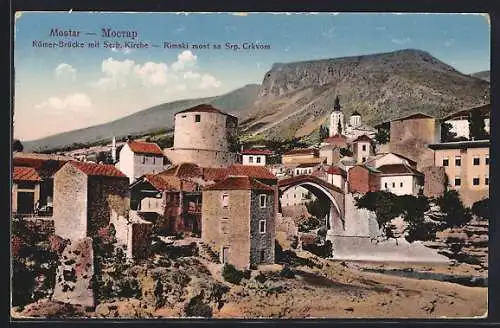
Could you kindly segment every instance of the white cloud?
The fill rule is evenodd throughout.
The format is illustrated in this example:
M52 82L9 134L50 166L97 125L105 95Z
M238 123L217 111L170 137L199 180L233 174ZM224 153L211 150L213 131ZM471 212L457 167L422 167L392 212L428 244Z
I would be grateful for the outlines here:
M76 78L76 70L72 65L65 63L61 63L56 67L55 72L56 77L68 77L73 80L77 79Z
M216 88L220 87L222 83L218 80L212 75L208 74L200 74L195 72L189 71L188 71L183 74L184 79L194 83L195 88L203 89Z
M109 89L124 88L127 84L127 80L131 72L134 65L134 61L127 59L122 61L116 60L110 57L103 61L101 65L101 71L104 73L104 77L100 78L97 82L93 83L93 85L100 87L104 89Z
M401 45L409 43L412 40L408 37L406 37L402 39L392 38L391 41L393 43Z
M444 45L445 47L449 47L453 44L454 40L452 39L447 39L449 40L445 40Z
M193 54L190 50L186 50L179 54L177 60L177 61L173 63L171 67L175 71L180 71L186 68L191 67L195 67L196 65L197 60L197 56Z
M38 109L47 109L54 112L69 111L78 112L86 109L92 107L92 101L88 95L84 93L73 93L61 98L57 97L51 97L39 104L35 106Z
M135 65L134 70L135 74L141 79L143 84L147 86L164 86L167 82L167 65L164 63L160 63L148 62L143 65Z
M115 47L112 47L111 50L113 52L117 52L115 53L121 52L126 55L131 53L133 50L129 48L121 48L120 50Z

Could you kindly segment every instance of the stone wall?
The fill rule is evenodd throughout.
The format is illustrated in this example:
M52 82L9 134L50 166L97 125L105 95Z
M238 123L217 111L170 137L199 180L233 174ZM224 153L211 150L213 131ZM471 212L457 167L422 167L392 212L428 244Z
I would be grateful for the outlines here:
M110 222L112 215L120 217L128 218L130 207L129 184L129 180L125 178L107 177L95 177L93 176L88 179L88 227L89 231L95 227L106 227Z
M55 174L54 181L54 196L53 203L54 207L53 214L56 234L64 238L74 240L86 237L87 229L87 176L75 167L68 163Z
M56 277L56 284L52 298L54 301L91 307L95 306L95 300L92 288L91 280L94 274L94 257L91 237L74 240L70 242L63 251L61 255L61 263L57 270Z
M170 148L168 149L164 149L165 156L175 165L187 162L196 164L202 167L226 167L239 162L239 154L225 151L208 150L189 148Z
M356 203L354 194L348 193L345 197L345 229L341 234L347 236L370 237L376 237L378 232L378 225L375 214L369 210L363 209L358 209L355 205Z
M447 183L447 179L444 167L428 166L423 169L424 179L424 196L431 198L436 198L441 196L445 192Z
M270 264L274 263L275 255L275 218L274 195L273 193L254 190L251 193L251 207L250 236L251 240L250 245L250 264ZM267 199L265 208L261 208L259 199L261 194L265 194ZM266 224L265 233L261 233L259 230L260 220L265 220ZM261 258L261 252L265 253L263 254L263 258Z
M135 259L144 259L148 258L151 252L152 232L152 227L153 225L149 222L144 220L134 219L128 226L128 238L127 257Z
M202 216L202 240L218 254L222 253L222 247L229 247L227 262L238 268L245 268L249 266L250 258L250 191L246 190L233 190L227 191L211 190L203 191ZM221 206L221 199L223 194L227 194L229 197L227 209Z

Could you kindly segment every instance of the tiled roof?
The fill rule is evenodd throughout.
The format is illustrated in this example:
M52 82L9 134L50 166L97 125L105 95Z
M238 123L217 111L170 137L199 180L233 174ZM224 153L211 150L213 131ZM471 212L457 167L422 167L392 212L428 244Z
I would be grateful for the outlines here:
M164 171L159 173L160 175L169 176L175 176L179 178L188 178L201 177L202 175L202 170L197 164L191 163L183 163L176 165Z
M247 176L258 179L276 180L277 178L270 170L263 166L244 165L238 164L234 164L227 168L228 175L237 176Z
M448 142L428 145L429 148L434 150L445 149L458 149L479 148L489 148L490 146L490 142L489 138L484 140L480 140L452 142Z
M156 174L145 174L144 179L150 183L154 188L160 191L171 190L176 190L176 188L167 182L165 178L160 175Z
M41 181L41 179L38 173L34 168L30 167L14 166L13 171L13 180L16 181Z
M364 134L356 138L353 142L358 142L362 141L371 142L371 138L368 136Z
M315 149L308 148L310 149L294 149L290 150L283 154L284 155L300 155L315 154Z
M408 161L410 165L416 165L417 163L413 160L409 158L404 156L397 153L390 152L388 153L381 153L369 158L365 163L366 164L368 164L380 159L384 157L384 156L391 155L391 154L404 160Z
M327 172L329 174L336 175L340 175L346 177L347 175L346 171L338 167L334 166L333 166L329 168Z
M274 153L270 150L264 149L245 149L247 150L242 150L241 153L243 155L271 155Z
M212 113L217 113L223 115L235 117L233 116L213 107L212 105L206 104L201 104L196 106L180 111L175 114L176 115L183 113L199 112Z
M253 190L268 191L272 192L274 189L250 177L246 176L230 176L226 178L226 179L204 189L205 190Z
M226 178L228 174L227 168L203 168L203 180L208 181L220 181Z
M161 149L157 144L148 142L130 141L126 143L134 153L141 154L147 154L154 155L163 156L163 153Z
M14 156L13 161L13 165L16 166L31 167L39 171L45 167L49 171L48 174L51 175L61 168L68 160L56 160L48 158L22 157L18 157ZM51 164L45 164L48 163L54 163L52 167Z
M331 137L329 137L324 139L324 142L330 144L342 145L347 143L347 137L343 135L335 135Z
M379 167L378 170L382 172L383 175L403 174L412 175L422 175L422 173L418 171L407 165L401 164L390 164L388 165L384 165Z
M109 164L97 164L89 162L84 162L72 161L68 163L73 166L82 172L89 176L102 176L113 177L126 178L126 175L124 174L114 166Z
M351 170L356 168L360 168L368 171L372 173L379 174L382 172L380 170L373 167L368 166L363 164L357 164L359 165L355 165Z

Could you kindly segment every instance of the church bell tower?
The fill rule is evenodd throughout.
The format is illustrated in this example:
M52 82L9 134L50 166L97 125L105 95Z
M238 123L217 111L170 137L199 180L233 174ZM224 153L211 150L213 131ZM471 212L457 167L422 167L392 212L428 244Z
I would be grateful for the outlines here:
M344 113L342 112L339 100L339 99L338 95L335 100L334 107L334 108L330 116L329 132L329 136L331 137L337 135L343 135L345 132L345 130Z

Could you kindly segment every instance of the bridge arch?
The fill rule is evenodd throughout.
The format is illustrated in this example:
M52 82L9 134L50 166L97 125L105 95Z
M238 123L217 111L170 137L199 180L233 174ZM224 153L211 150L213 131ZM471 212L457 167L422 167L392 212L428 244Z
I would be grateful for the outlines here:
M345 230L344 209L344 191L336 186L329 183L316 177L308 175L303 175L281 180L277 183L280 190L280 205L281 203L281 198L284 193L291 188L299 186L303 187L314 194L318 198L328 199L330 204L330 211L327 220L327 226L328 230L339 231Z

